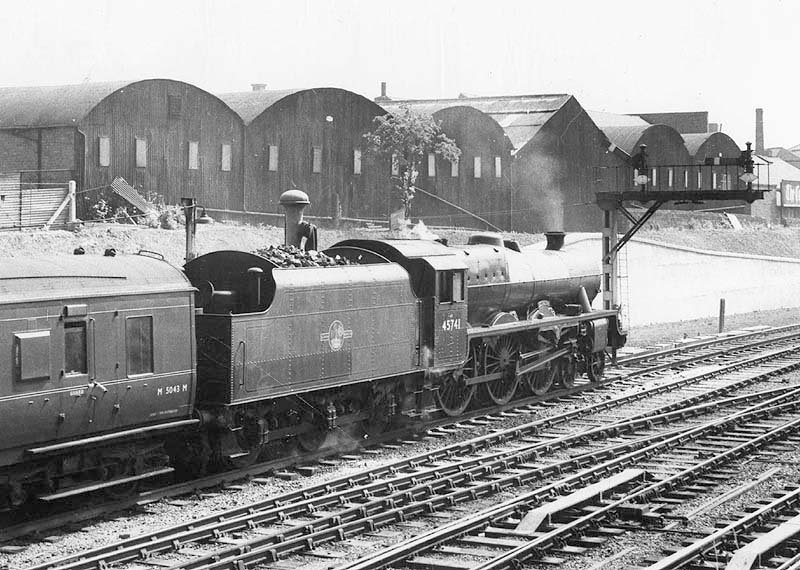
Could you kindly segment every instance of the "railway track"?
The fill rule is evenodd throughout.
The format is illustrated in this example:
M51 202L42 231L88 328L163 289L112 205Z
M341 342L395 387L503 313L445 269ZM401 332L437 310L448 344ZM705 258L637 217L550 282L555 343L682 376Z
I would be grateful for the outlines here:
M599 383L581 382L572 388L555 391L546 398L530 397L492 410L488 417L485 410L470 412L455 420L448 418L433 421L427 424L430 436L442 436L474 422L480 425L490 425L500 419L518 418L522 420L531 414L550 415L555 408L541 408L542 401L564 401L599 388L605 389L597 395L597 407L589 406L576 412L560 414L555 412L550 420L553 426L573 420L581 422L580 417L599 410L618 408L649 396L653 398L651 407L665 406L669 399L668 394L683 386L703 382L703 377L689 375L649 390L624 395L620 398L610 397L610 390L624 390L632 386L639 388L644 380L655 385L668 370L739 357L764 348L786 345L800 337L800 325L794 325L739 333L712 339L703 339L659 350L652 350L620 359L620 367L609 371L606 379ZM0 531L0 541L60 527L162 499L195 492L199 490L229 485L240 480L285 470L298 463L297 457L284 457L276 460L237 470L146 491L136 496L111 503L67 508L46 517L9 525ZM398 440L413 444L415 434L422 428L416 427L409 430L385 434L371 444L373 450L385 445L394 446ZM338 454L356 451L365 443L352 440L340 443ZM303 457L302 462L307 463L331 456L331 451L324 449ZM610 414L582 422L583 427L596 426L615 418ZM699 394L715 388L712 382L696 386ZM519 431L510 430L510 438L529 429L538 429L535 422L533 428L522 425ZM738 384L723 384L718 387L722 393L733 390ZM624 414L615 416L617 421L635 409L626 408ZM488 445L501 440L502 436L488 441ZM713 369L707 377L712 378L715 373ZM645 413L646 409L642 408L638 413Z
M658 386L633 394L499 432L339 480L186 525L165 530L79 555L83 560L67 559L50 563L40 568L102 568L152 557L168 557L157 564L178 560L174 568L205 568L199 560L222 560L258 550L291 552L316 547L322 535L326 541L343 539L358 531L373 531L383 525L434 512L440 508L457 506L464 496L477 500L535 481L542 481L594 463L610 461L608 453L636 453L698 427L675 427L675 422L698 422L701 416L716 415L720 418L703 420L703 425L725 422L744 413L750 402L771 401L773 406L785 406L799 394L792 386L776 385L767 390L748 390L754 383L796 368L800 363L800 345L739 362L730 363L680 378L669 385ZM622 407L627 411L612 419L606 415L595 420L601 425L585 425L575 433L559 433L558 428L566 422ZM694 384L696 393L666 402L654 397ZM265 524L290 528L268 531ZM633 402L644 402L653 399L647 406L631 406ZM201 545L211 544L209 553L203 554ZM735 390L749 392L726 398ZM220 550L220 542L233 543ZM190 555L188 561L174 558Z

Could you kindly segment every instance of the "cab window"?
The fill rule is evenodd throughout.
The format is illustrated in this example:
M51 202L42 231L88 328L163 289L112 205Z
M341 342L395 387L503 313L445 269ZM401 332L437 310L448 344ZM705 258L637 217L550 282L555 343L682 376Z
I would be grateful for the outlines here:
M445 303L460 302L464 300L463 287L463 271L444 271L437 274L437 283L439 303Z

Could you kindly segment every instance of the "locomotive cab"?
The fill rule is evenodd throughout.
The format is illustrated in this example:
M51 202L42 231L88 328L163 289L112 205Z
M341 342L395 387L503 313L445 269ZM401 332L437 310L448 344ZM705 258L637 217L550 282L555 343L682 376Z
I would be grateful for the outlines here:
M467 338L467 265L451 248L434 241L408 239L388 240L354 240L341 241L325 252L330 255L340 255L355 262L367 255L381 258L398 264L408 272L414 293L420 303L420 364L430 370L449 367L463 363L466 358Z

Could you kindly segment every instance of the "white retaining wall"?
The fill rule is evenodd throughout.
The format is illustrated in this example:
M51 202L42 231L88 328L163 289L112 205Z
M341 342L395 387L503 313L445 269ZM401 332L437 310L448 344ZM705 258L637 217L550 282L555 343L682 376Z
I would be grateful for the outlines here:
M625 272L625 255L627 255L627 286L623 282L622 298L628 326L711 317L718 315L720 298L726 299L726 314L800 307L800 259L721 253L663 244L649 240L633 239L623 249L621 273ZM586 251L600 259L601 244L599 235L583 235L569 237L564 250ZM594 304L601 307L600 294Z

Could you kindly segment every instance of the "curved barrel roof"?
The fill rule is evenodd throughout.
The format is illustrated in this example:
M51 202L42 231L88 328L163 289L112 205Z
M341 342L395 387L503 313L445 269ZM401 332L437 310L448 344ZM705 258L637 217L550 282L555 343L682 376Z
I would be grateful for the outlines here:
M175 80L154 78L150 79L91 83L55 86L15 87L0 88L0 128L28 128L76 126L98 105L109 96L140 83L159 81L187 85L219 100L217 96L207 92L196 86Z
M55 86L21 87L0 88L0 128L48 127L59 126L73 126L80 122L90 111L104 99L118 90L130 85L133 81L117 81L111 82Z
M64 255L57 257L26 258L18 257L0 259L0 304L49 300L61 301L88 297L192 290L190 283L179 269L162 260L142 255L123 255L112 257L92 255Z
M457 106L472 107L492 117L504 130L516 152L524 147L547 121L567 103L572 96L568 94L546 94L538 95L503 96L487 97L462 97L451 99L421 100L394 100L389 103L384 103L384 107L390 110L404 104L410 105L416 110L432 114L442 109Z
M356 98L363 99L365 103L375 107L378 112L383 110L378 104L354 92L339 88L331 87L321 87L317 88L304 88L280 90L248 91L218 94L218 97L222 100L240 116L246 125L250 124L271 107L282 100L308 92L323 95L327 92L347 93Z

